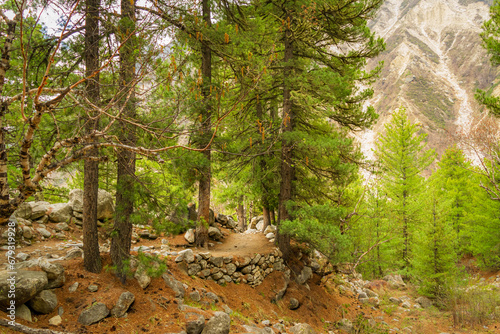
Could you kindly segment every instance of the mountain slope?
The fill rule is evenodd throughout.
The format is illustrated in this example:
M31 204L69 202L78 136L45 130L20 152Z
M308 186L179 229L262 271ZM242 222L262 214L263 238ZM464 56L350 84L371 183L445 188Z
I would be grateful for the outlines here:
M386 51L368 65L373 68L380 60L385 64L379 79L374 85L375 94L370 102L380 114L380 119L373 129L361 135L364 150L368 152L372 148L377 133L383 130L383 125L390 116L391 111L401 106L406 107L413 118L422 124L423 131L429 134L428 143L441 153L448 145L448 134L460 129L467 130L472 115L478 112L481 108L475 101L473 96L476 89L487 89L497 76L497 70L491 66L486 51L482 48L480 35L482 23L488 19L491 1L459 0L386 0L377 17L372 23L372 29L385 39L387 46Z

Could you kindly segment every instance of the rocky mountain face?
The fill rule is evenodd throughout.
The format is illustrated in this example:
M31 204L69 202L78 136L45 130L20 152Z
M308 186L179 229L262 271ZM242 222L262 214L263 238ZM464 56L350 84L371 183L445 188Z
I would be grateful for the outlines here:
M374 97L370 102L380 114L379 122L372 129L360 135L363 149L370 157L377 134L383 130L383 125L390 117L391 112L401 106L406 107L411 118L422 124L422 130L429 134L428 140L430 147L436 148L439 154L450 144L449 134L461 130L467 131L471 118L482 109L474 99L475 89L488 89L494 85L498 70L491 66L487 52L482 48L480 35L482 23L489 18L489 10L492 0L386 0L377 17L371 24L371 28L384 38L387 46L385 52L369 63L369 67L373 67L382 60L384 64L380 77L374 85Z

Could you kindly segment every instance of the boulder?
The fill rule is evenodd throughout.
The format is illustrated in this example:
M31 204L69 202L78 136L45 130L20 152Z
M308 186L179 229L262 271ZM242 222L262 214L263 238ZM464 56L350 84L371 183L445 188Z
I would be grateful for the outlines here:
M34 220L38 219L46 215L46 211L47 212L50 205L50 203L43 201L39 201L37 202L27 202L31 207L31 215L28 219Z
M189 334L198 334L202 332L205 325L205 320L204 316L196 313L189 313L185 316L189 319L186 323L186 333Z
M192 291L194 292L189 293L189 297L192 301L196 302L200 302L201 301L201 297L199 292L197 291Z
M171 288L174 292L176 297L179 298L183 298L185 294L185 290L183 284L175 279L171 274L165 273L162 276L167 286Z
M46 314L51 313L57 306L58 301L55 293L51 290L43 290L38 294L28 301L30 308L39 313Z
M193 229L188 229L184 235L185 240L189 243L192 244L195 242L195 234Z
M64 285L65 281L64 267L60 264L56 263L52 263L47 261L42 261L40 266L43 271L47 273L48 283L47 289L50 289L60 287Z
M147 274L147 270L144 264L140 263L135 273L134 272L134 277L138 282L138 283L142 289L146 289L149 285L151 282L151 277Z
M27 321L32 322L32 317L30 309L24 304L23 304L19 306L16 306L15 314L16 318L19 318Z
M30 202L25 202L21 204L14 213L13 215L18 218L26 219L30 219L32 214L32 209L30 204L28 203Z
M215 312L214 314L207 323L203 329L202 334L228 334L230 329L231 320L229 315L224 312Z
M55 229L57 231L69 231L70 229L67 223L63 222L64 223L60 223L56 224Z
M270 233L275 233L277 229L275 225L268 225L264 231L264 234L268 235L266 234Z
M351 333L353 330L353 326L352 322L348 319L346 318L342 318L338 323L338 328L349 333Z
M109 219L113 218L114 213L114 209L113 198L111 194L103 189L98 189L97 210L97 220ZM83 190L79 189L73 189L69 195L69 203L73 211L79 212L79 213L83 212Z
M305 266L304 266L301 272L297 277L296 280L298 284L304 284L312 277L313 273L311 267Z
M66 254L65 258L67 259L71 259L82 258L83 256L83 252L80 248L76 247L72 247L74 248L69 249Z
M252 218L248 227L248 229L256 229L256 226L259 221L263 221L263 216L257 216L259 217L254 217Z
M78 318L78 322L86 326L96 323L107 317L109 315L109 311L105 304L101 303L96 303L93 305L88 309L85 309L80 315Z
M257 223L255 228L259 231L263 231L264 229L264 221L262 220Z
M28 226L24 226L23 229L23 237L26 239L32 239L33 237L33 230L32 228Z
M218 241L222 239L223 237L222 233L221 232L218 228L211 226L210 226L208 230L208 236L213 240Z
M127 292L123 292L118 299L115 305L111 310L111 316L119 318L125 316L126 313L129 308L134 301L135 299L135 295L128 291Z
M297 299L293 298L290 298L289 309L294 310L298 308L299 308L300 304L300 303Z
M0 294L0 309L5 310L10 304L10 300L8 297L9 293L8 292L15 289L15 299L16 305L20 305L25 303L46 288L48 283L47 275L46 272L18 270L15 275L11 275L6 271L0 271L0 289L3 293Z
M179 252L178 255L175 260L177 262L182 262L191 263L195 261L195 257L193 252L192 249L186 249L184 250Z
M406 285L402 279L401 275L397 274L393 274L395 275L388 275L383 278L384 280L388 282L390 287L396 289L403 289L407 286Z
M299 323L294 326L290 328L289 327L289 332L293 334L316 334L316 333L312 327L308 324L303 323Z
M48 211L48 215L50 220L57 223L69 221L72 215L72 211L73 211L70 204L68 203L57 203L49 206Z
M41 235L46 238L50 238L52 235L53 234L46 229L47 228L40 227L38 228L35 229L41 234L39 235Z
M272 233L267 233L266 236L266 238L270 239L274 239L275 238L275 234L271 232Z
M423 296L418 298L415 301L423 307L421 308L427 308L432 306L433 304L431 300L428 298Z
M208 292L206 295L207 298L211 300L215 303L217 303L219 301L219 297L214 293L212 292Z

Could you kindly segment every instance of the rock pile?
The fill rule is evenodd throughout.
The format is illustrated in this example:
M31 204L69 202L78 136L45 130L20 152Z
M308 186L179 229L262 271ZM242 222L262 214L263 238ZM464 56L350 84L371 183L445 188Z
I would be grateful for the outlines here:
M180 252L175 261L191 276L196 276L203 279L213 280L222 285L232 282L239 283L245 283L255 287L263 282L264 278L275 270L282 271L285 269L281 253L277 248L273 253L264 255L262 254L257 254L252 257L236 258L232 257L215 257L208 253L194 254L190 248Z

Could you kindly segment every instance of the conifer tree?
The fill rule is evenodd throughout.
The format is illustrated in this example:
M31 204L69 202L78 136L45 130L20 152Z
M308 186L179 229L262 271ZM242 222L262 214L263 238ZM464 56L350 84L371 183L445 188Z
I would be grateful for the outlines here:
M402 268L409 268L411 257L411 250L414 232L419 220L419 213L422 207L421 203L417 200L423 186L421 174L433 161L435 156L434 150L425 150L425 133L419 133L419 126L409 120L405 109L401 107L393 113L391 120L385 126L385 131L378 139L376 145L376 153L382 174L382 189L391 200L392 217L399 231L399 238L394 242L399 255L397 256Z

